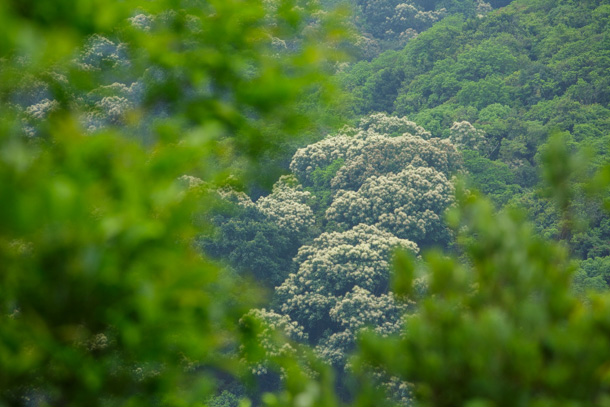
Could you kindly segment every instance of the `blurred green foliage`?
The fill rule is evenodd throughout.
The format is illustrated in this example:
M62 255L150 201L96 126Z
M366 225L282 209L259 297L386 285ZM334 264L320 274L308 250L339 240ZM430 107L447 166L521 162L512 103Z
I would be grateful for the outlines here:
M277 151L289 131L301 130L311 117L299 100L315 93L322 102L333 86L325 74L342 55L333 47L345 39L338 14L316 12L315 6L301 1L166 1L148 2L67 1L3 2L0 6L0 200L0 406L49 405L79 406L200 405L212 392L222 370L235 375L240 370L230 351L239 348L237 321L259 295L253 286L240 285L199 254L192 243L198 231L194 226L206 218L212 203L201 183L244 182L243 173L255 174L259 156ZM92 109L84 100L95 94L116 118L92 132L83 127L83 119ZM112 92L137 84L145 86L141 103L131 105ZM133 128L148 117L153 117L142 144L134 140ZM256 337L256 329L242 331L243 344Z
M136 144L112 135L82 136L69 118L59 118L51 128L53 144L40 146L6 132L2 134L0 173L0 199L2 203L0 257L3 267L1 280L0 387L0 405L23 405L27 399L40 399L43 405L101 405L106 404L148 405L156 399L168 405L188 405L210 390L210 378L188 374L190 364L217 363L223 358L218 351L232 341L230 320L237 317L241 311L227 303L234 289L230 283L220 279L217 269L202 259L188 244L193 235L192 216L201 197L180 187L177 180L187 161L205 159L210 151L192 148L192 142L160 148L152 155Z

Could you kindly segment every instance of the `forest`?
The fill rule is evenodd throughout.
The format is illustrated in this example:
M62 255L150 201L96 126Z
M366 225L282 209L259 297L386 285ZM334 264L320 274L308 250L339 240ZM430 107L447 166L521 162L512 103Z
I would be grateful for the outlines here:
M336 406L475 407L610 406L610 0L58 0L8 0L0 4L0 407L160 406L177 407L332 407Z

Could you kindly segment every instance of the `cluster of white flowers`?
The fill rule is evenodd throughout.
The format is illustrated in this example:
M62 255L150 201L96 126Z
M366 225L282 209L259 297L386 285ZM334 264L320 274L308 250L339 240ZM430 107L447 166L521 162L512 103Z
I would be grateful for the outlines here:
M96 102L96 106L102 113L106 117L109 122L113 124L117 124L121 122L125 114L129 111L133 109L133 104L127 98L119 96L107 96L97 103Z
M50 113L55 110L59 107L59 103L55 100L44 99L38 103L27 107L25 112L28 117L37 120L44 120L48 115Z
M460 156L450 141L430 137L430 133L404 118L394 118L380 113L363 118L358 129L343 129L344 134L333 136L299 150L293 157L290 167L294 174L307 186L312 185L314 171L319 168L324 168L341 158L345 164L339 168L331 182L332 191L345 190L357 190L370 176L401 172L408 165L434 168L448 176L460 169Z
M97 34L93 34L89 39L79 59L75 62L80 68L86 71L98 71L102 69L113 69L130 66L131 62L127 57L127 48L126 44L112 41L107 38Z
M379 134L394 135L402 135L406 133L426 139L431 138L431 133L427 131L422 127L404 117L393 116L389 116L385 113L375 113L364 117L360 120L358 128L362 130L371 130Z
M126 114L134 108L134 104L128 99L122 96L106 96L94 103L94 109L83 114L80 119L83 126L87 132L92 133L96 132L110 125L115 125L122 124Z
M143 101L145 93L145 85L140 81L134 81L129 86L123 83L116 82L109 85L101 86L89 93L88 97L93 100L98 100L106 96L119 96L128 99L131 103L138 104Z
M137 28L143 31L147 32L151 30L154 19L153 16L145 14L139 14L129 18L129 20L133 27Z
M203 186L205 186L206 183L201 179L200 178L189 175L183 175L178 178L178 181L188 189L195 188Z
M48 83L43 82L31 75L25 75L19 81L19 85L11 95L11 101L7 106L19 113L21 117L22 130L28 137L35 137L37 134L37 128L43 121L47 119L50 113L59 109L60 103L54 99L54 95ZM53 81L67 87L67 79L63 75L49 71L48 75L51 76Z
M122 124L127 113L135 109L140 106L144 98L145 92L145 85L140 81L136 81L128 85L116 82L109 85L101 86L93 90L86 95L86 99L93 108L81 116L81 121L85 129L89 132L94 132L104 128L110 125Z
M293 261L298 268L275 290L275 299L279 307L278 312L297 322L308 332L318 354L330 363L347 366L346 354L354 346L356 335L364 328L384 336L402 332L403 315L413 307L413 302L398 302L389 290L391 253L397 246L417 254L419 249L415 242L428 244L442 242L447 235L442 215L453 202L454 189L451 176L461 170L461 157L451 141L434 138L421 127L405 118L374 114L362 119L357 127L346 127L338 134L301 149L294 155L290 167L296 177L281 179L270 196L258 200L257 207L279 223L298 230L302 215L312 216L308 204L312 197L297 182L316 190L324 187L319 181L324 182L330 194L330 203L325 213L328 224L345 231L323 233L311 243L301 247Z
M399 405L405 406L413 404L412 384L406 382L395 376L388 376L386 372L378 371L376 375L385 391L385 394L392 396L390 400Z
M216 189L216 191L222 199L227 200L225 201L231 202L240 206L244 208L254 207L255 205L247 194L241 191L238 191L233 188L229 187L225 187Z
M459 122L454 122L450 130L450 139L457 148L461 150L471 150L478 151L482 153L486 151L487 145L487 141L485 137L486 133L482 130L476 129L472 124L467 121L463 121Z
M477 10L476 8L477 17L481 18L493 10L492 6L487 2L483 0L477 0Z
M375 295L366 289L355 286L351 291L341 298L329 312L331 319L341 326L344 326L355 332L368 325L388 329L393 333L398 332L402 326L401 321L401 317L408 309L412 303L403 303L396 300L391 292L387 294Z
M444 17L447 13L446 9L444 8L437 10L424 11L416 7L411 3L400 3L395 8L395 15L388 19L392 22L392 24L400 27L406 24L418 27L430 25Z
M311 185L312 181L311 176L314 171L319 168L324 168L331 164L338 159L344 158L347 150L353 141L351 137L343 134L328 137L321 141L300 149L295 153L290 164L290 168L293 174L306 185Z
M402 303L396 300L391 292L377 296L365 289L356 286L353 290L338 300L329 313L332 321L344 329L321 339L315 348L316 353L325 360L335 365L343 365L348 369L347 356L354 347L358 333L364 329L371 329L377 334L385 337L400 333L403 328L403 315L411 309L413 302Z
M366 289L372 295L381 295L387 291L390 271L389 259L393 250L399 246L416 254L419 250L413 242L398 238L373 226L361 224L346 232L324 233L310 244L300 248L295 260L299 267L295 273L291 273L282 285L276 288L276 296L280 300L282 313L290 315L296 320L309 327L313 326L321 321L332 319L330 313L343 298L358 286L358 290Z
M426 140L420 137L407 134L397 137L390 137L366 131L360 133L353 137L351 146L346 152L344 159L345 163L337 172L331 183L333 190L358 190L366 180L373 176L399 172L409 165L421 167L432 167L448 176L460 169L460 157L454 147L448 140L432 139Z
M297 323L291 320L289 316L278 314L272 310L260 309L252 309L239 321L243 324L246 319L251 319L255 320L260 324L261 330L257 332L257 342L265 351L265 357L261 360L250 363L242 359L242 362L247 363L250 369L253 374L261 375L268 372L269 364L275 359L287 356L294 356L297 350L286 339L297 341L303 341L307 339L307 335L301 326Z
M431 234L436 233L443 228L442 221L442 215L453 202L454 186L443 173L429 167L414 167L410 165L397 174L392 173L382 176L374 176L367 178L363 185L356 191L339 191L330 207L326 212L327 219L347 227L362 223L373 225L390 232L398 237L418 241L434 238Z
M260 321L263 325L263 330L260 336L268 338L274 333L279 333L285 337L295 341L307 339L307 335L302 328L297 322L293 321L286 315L282 315L270 310L264 309L252 309L245 315L253 317Z
M321 359L335 366L343 366L347 369L347 357L350 351L354 348L355 344L356 333L348 329L332 334L319 341L314 350Z
M259 198L256 203L257 208L276 222L282 228L294 232L298 235L305 235L315 223L315 218L312 210L308 203L311 199L311 192L304 191L295 178L291 176L283 176L274 186L271 194L265 197Z

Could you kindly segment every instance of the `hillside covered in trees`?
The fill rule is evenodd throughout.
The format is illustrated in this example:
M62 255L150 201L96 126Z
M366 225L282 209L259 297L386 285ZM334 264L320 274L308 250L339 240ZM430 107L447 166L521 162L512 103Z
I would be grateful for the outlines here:
M0 406L334 406L605 406L610 398L610 200L610 2L606 0L282 0L130 1L100 2L7 2L0 11Z
M480 132L485 141L483 148L464 148L463 161L473 186L490 196L498 206L513 205L527 208L540 233L549 238L568 241L575 257L585 259L608 256L608 220L599 207L578 199L571 203L574 214L589 223L568 235L552 205L535 192L540 186L540 162L550 132L562 132L572 152L587 150L590 172L606 161L610 121L608 38L609 5L604 2L535 1L529 2L517 1L482 18L465 19L455 16L443 20L398 51L389 51L370 61L359 62L341 74L341 80L353 95L352 110L358 115L381 112L410 118L437 137L448 138L460 127Z

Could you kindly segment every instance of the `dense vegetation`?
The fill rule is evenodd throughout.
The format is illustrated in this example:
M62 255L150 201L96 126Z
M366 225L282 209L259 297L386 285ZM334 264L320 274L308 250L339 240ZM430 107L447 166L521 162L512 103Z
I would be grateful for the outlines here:
M0 6L0 405L7 406L312 406L357 405L486 406L607 405L610 399L610 319L610 224L608 192L610 185L610 3L606 0L396 0L133 1L99 2L7 2Z
M573 151L586 148L595 156L590 159L593 168L605 161L610 125L609 117L610 98L608 23L610 4L604 1L571 2L534 1L516 2L483 18L464 19L457 16L445 19L398 51L389 51L369 62L357 63L342 75L342 80L353 94L354 113L386 112L408 117L438 137L450 137L455 123L467 122L482 132L487 144L484 150L464 152L464 164L475 186L489 195L500 205L510 202L528 208L540 232L548 237L568 240L576 256L584 259L608 255L607 238L607 219L596 206L574 201L575 211L590 221L587 232L565 236L551 205L532 194L539 182L538 172L539 156L551 131L564 131Z

